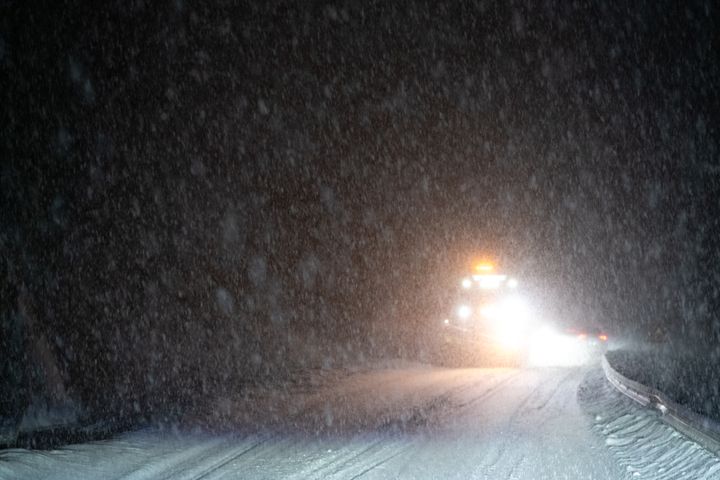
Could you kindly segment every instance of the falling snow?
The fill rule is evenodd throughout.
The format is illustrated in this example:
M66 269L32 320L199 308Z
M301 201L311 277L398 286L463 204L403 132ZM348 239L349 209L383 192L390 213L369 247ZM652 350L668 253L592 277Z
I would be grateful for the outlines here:
M639 408L617 400L595 376L602 354L621 360L627 375L655 387L695 412L720 421L717 363L720 358L720 65L717 61L718 5L703 0L672 5L661 2L433 2L194 2L45 5L9 1L0 10L0 478L39 478L79 471L91 479L101 463L112 475L215 475L263 465L247 477L415 477L554 478L709 478L718 470L716 459ZM637 444L643 460L627 450Z

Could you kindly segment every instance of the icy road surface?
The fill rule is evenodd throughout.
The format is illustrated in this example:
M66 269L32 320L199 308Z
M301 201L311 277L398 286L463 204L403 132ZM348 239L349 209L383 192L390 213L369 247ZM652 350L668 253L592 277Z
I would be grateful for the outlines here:
M65 479L218 479L222 478L271 479L279 478L316 479L454 478L465 479L612 479L637 478L642 470L634 469L623 445L632 445L636 419L646 427L657 420L635 408L629 400L604 387L596 374L595 385L579 387L595 371L586 367L526 369L446 369L407 367L349 373L328 372L295 384L217 402L210 415L185 419L179 429L153 429L123 434L110 440L66 447L52 451L7 450L0 452L0 478ZM654 478L646 472L663 473L645 464L644 478ZM672 432L654 431L659 438ZM708 467L694 459L696 468ZM683 478L680 469L673 478ZM717 462L709 456L702 461Z

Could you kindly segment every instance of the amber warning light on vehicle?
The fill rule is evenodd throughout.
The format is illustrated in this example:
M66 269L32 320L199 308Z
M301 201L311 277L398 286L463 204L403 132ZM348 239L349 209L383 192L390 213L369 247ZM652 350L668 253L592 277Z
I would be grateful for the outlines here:
M480 273L490 273L494 271L494 265L488 262L481 262L475 265L475 270Z

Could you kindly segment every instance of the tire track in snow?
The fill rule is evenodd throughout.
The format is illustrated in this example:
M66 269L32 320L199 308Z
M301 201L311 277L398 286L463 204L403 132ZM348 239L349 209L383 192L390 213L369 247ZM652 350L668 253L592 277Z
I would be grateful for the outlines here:
M231 462L257 449L268 442L272 437L263 439L239 451L237 447L231 447L229 454L223 456L219 459L214 461L211 465L205 468L205 471L197 475L191 474L188 478L195 480L199 480L209 478L209 476L230 463Z
M119 480L144 480L148 479L197 480L208 478L214 473L238 458L251 452L269 441L271 437L254 439L239 445L244 440L225 437L210 440L206 439L200 444L190 447L184 447L180 450L157 456L147 458L147 462L136 468L131 472L115 477Z
M461 410L465 409L478 402L486 399L498 391L507 384L522 374L518 371L513 374L496 382L496 383L486 389L479 395L475 396L469 400L462 403L457 404L457 408ZM468 389L477 387L486 383L486 378L473 383L472 385L468 386Z
M557 394L567 383L569 379L575 375L575 370L569 370L566 374L559 378L557 382L549 391L545 389L545 386L541 382L538 386L527 399L520 412L521 416L534 415L538 411L543 410L549 405L551 401L557 398Z
M514 411L509 420L509 425L515 424L519 418L530 416L535 417L537 411L545 409L552 399L556 396L560 389L575 373L575 369L570 369L566 374L559 378L550 389L542 382L538 382L517 406Z
M283 423L286 425L296 425L302 430L313 430L317 433L321 432L324 428L331 429L332 424L328 425L326 414L328 410L327 406L333 404L351 404L358 394L365 392L367 387L362 383L343 386L341 381L335 385L335 389L324 390L319 392L315 392L303 402L302 409L288 415ZM389 376L372 385L376 388L381 388L398 380L393 376ZM357 374L355 377L361 376L363 374Z
M400 412L389 412L388 418L378 428L383 431L396 432L412 432L418 429L436 424L444 424L447 417L456 415L464 409L477 402L489 397L515 378L520 375L521 371L515 371L500 379L490 386L486 387L488 380L484 375L479 379L468 381L468 375L475 372L473 368L472 371L464 370L457 371L449 380L444 377L438 378L421 389L413 392L413 396L419 397L425 400L404 409ZM470 400L461 401L460 397L466 392L475 390L481 387L485 387L481 394L473 396ZM437 393L438 389L448 383L460 383L449 387ZM403 405L411 405L413 401L403 402Z
M475 371L465 370L451 370L439 373L430 381L411 389L389 405L403 405L401 410L381 411L386 420L373 430L376 433L391 432L391 438L396 438L394 433L406 433L417 427L426 426L428 421L434 420L441 424L445 415L439 415L435 412L454 414L458 413L458 405L466 406L493 394L522 373L518 371L512 371L499 378L490 386L485 388L482 393L465 402L456 402L458 395L468 391L472 391L487 384L487 377L483 375L478 380L469 375ZM354 469L359 464L366 465L375 455L388 453L387 437L382 437L356 452L346 452L315 468L303 475L303 478L360 478L409 450L419 442L423 443L422 438L412 437L409 443L405 442L405 447L388 455L365 467L353 477L349 477L349 471ZM408 410L406 405L415 403L420 398L420 403L415 404ZM448 389L447 383L452 384ZM404 399L411 396L411 400ZM439 391L439 387L444 389Z
M336 456L329 461L314 468L308 472L308 476L316 475L333 468L333 470L315 478L326 478L335 475L343 470L343 468L354 460L365 455L369 452L378 447L382 440L381 439L377 439L359 451L350 450Z
M404 449L397 452L379 461L368 467L359 473L350 478L349 480L356 480L364 476L379 467L393 459L404 453L408 449Z
M496 468L506 461L508 456L513 456L511 445L515 445L522 435L518 420L525 417L536 418L537 412L545 408L560 389L574 373L575 369L570 369L567 373L558 379L554 386L547 392L547 385L543 384L542 378L534 378L533 381L537 382L525 395L513 409L507 420L505 433L495 448L493 458L487 462L487 467L492 470ZM525 459L523 454L518 459L512 462L507 478L513 478L514 471L518 469ZM537 407L530 404L544 393L543 398ZM540 425L545 421L539 419L536 423ZM504 381L503 386L509 383ZM513 376L509 380L517 377Z
M654 457L668 454L664 449L648 450L648 458L634 458L633 464L623 463L621 456L635 445L621 446L623 438L601 444L596 425L579 410L576 382L583 375L562 378L565 370L498 370L492 369L431 370L364 374L344 384L323 386L317 396L346 409L341 415L349 428L361 425L361 433L339 429L335 432L316 434L291 426L258 430L235 428L226 435L192 429L173 433L155 430L137 432L95 444L87 444L53 452L0 452L0 478L73 480L77 478L215 480L230 478L316 480L407 478L596 478L609 479L632 478L624 466L629 465L641 472L652 471ZM696 453L690 445L672 451L683 458L665 457L666 479L697 478L719 478L720 466L710 465L704 476L687 477L682 474L701 470L689 470L683 459ZM389 432L376 428L381 414L395 419L399 415L410 415L408 422L421 424L418 431ZM610 426L617 435L631 431L624 422L633 420L632 416ZM655 431L647 438L654 448L662 441ZM322 413L324 401L315 407ZM358 393L348 397L349 390Z
M184 471L197 463L207 453L216 449L226 441L223 439L208 439L201 444L166 453L158 457L153 458L149 463L142 464L131 471L120 475L116 480L145 480L149 478L158 479L166 479L175 477L173 472Z

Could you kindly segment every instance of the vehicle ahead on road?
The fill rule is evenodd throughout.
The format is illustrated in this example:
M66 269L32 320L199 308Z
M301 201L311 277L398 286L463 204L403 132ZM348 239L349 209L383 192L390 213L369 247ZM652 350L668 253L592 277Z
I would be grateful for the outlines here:
M589 352L603 354L607 349L609 337L605 330L598 327L590 327L588 328L569 328L565 330L565 334L576 339L578 343L584 346Z
M571 328L559 329L549 325L542 325L534 333L527 352L526 363L531 366L568 366L584 364L596 361L607 349L609 335L597 327L583 328Z
M496 272L492 263L478 263L472 273L461 280L452 312L442 322L442 363L455 366L494 365L517 365L523 363L532 332L535 328L528 305L518 292L518 281L508 275Z
M506 274L498 273L492 263L478 263L471 274L460 280L451 314L442 321L442 346L440 363L449 366L504 366L541 365L573 365L587 362L605 351L608 339L607 334L597 327L560 329L539 320L520 291L518 280Z

